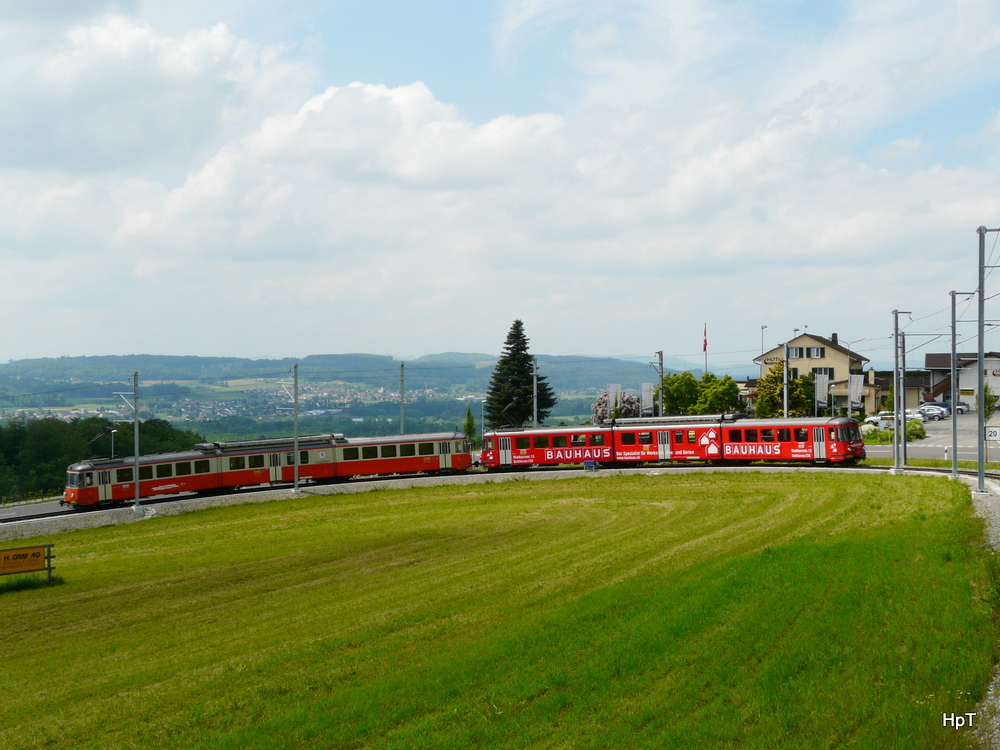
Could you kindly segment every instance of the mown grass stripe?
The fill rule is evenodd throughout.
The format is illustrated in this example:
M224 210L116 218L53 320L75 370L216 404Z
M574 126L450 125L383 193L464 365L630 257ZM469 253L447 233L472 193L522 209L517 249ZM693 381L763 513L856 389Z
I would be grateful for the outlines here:
M8 633L0 679L0 745L15 747L550 747L962 747L963 735L941 729L940 713L974 710L996 657L996 564L960 485L921 477L705 474L444 488L274 502L60 536L64 585L0 594L0 616L30 623Z

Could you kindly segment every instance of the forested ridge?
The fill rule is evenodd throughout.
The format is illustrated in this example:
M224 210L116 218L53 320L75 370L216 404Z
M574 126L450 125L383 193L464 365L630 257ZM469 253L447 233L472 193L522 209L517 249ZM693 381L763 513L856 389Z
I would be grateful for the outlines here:
M133 456L133 432L131 423L113 423L103 418L92 417L69 421L57 419L15 420L0 424L0 501L4 502L62 494L67 466L84 458L112 455L112 440L117 456ZM176 428L164 420L150 419L140 423L140 454L159 453L189 449L205 438L190 430Z

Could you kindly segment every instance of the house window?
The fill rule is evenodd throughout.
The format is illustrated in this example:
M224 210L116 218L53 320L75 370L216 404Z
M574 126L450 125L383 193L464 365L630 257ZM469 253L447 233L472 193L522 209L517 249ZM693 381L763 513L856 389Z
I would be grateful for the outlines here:
M815 368L812 368L812 374L823 374L828 375L831 380L834 379L834 368L828 367L819 367Z
M803 358L804 356L804 347L788 347L788 359Z
M825 358L825 347L807 347L805 350L805 358Z

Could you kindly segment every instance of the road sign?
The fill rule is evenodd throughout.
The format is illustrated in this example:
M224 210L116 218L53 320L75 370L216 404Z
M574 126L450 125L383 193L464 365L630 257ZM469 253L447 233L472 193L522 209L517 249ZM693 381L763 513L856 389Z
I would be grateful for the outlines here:
M985 432L985 440L990 441L988 440L1000 441L1000 426L987 426L984 428Z

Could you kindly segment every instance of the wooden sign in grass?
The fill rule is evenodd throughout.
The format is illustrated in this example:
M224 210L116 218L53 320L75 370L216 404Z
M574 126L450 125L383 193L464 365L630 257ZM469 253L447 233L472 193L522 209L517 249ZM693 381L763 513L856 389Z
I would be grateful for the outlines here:
M51 583L53 566L52 561L54 557L52 550L53 544L39 546L0 550L0 575L9 575L43 571L47 571L49 580Z

